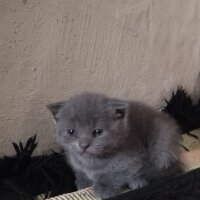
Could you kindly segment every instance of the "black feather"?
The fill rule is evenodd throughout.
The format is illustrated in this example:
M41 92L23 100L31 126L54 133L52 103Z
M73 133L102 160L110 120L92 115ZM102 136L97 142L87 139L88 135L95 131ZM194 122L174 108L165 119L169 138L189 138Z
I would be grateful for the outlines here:
M31 198L42 193L49 194L49 191L51 191L51 196L53 196L64 193L75 191L76 189L74 181L75 181L74 175L71 169L65 161L65 158L63 152L58 153L53 151L48 155L44 155L31 157L31 156L37 146L36 137L35 135L27 140L25 147L23 145L20 141L19 145L13 143L16 153L16 155L11 157L5 156L1 159L0 158L0 199L3 199L1 195L2 195L8 192L13 195L15 194L17 199L23 198L21 199ZM13 200L10 195L9 200ZM19 195L24 194L21 196ZM24 198L21 197L24 196Z
M164 112L166 112L174 118L180 126L182 130L183 134L184 133L188 132L194 129L200 128L200 99L197 104L193 104L191 97L190 97L182 87L178 87L176 91L177 92L173 92L170 100L165 100L166 104L166 106L161 110Z

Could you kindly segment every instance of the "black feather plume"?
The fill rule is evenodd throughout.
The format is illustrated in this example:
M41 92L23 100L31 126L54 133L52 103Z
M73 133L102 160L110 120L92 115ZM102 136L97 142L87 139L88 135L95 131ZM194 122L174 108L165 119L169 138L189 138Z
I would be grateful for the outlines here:
M24 147L20 141L19 145L13 142L13 146L16 152L16 155L11 157L5 156L0 160L0 199L6 199L12 200L11 196L15 195L15 199L24 199L22 200L30 199L37 195L44 193L48 195L50 190L50 196L54 196L60 194L75 191L76 189L74 182L75 180L74 175L71 169L67 164L65 160L63 152L58 153L51 150L51 154L32 157L31 156L35 149L37 145L36 138L36 135L28 139ZM8 197L2 198L3 193L9 195Z
M182 87L177 87L179 88L175 91L177 92L173 92L170 100L165 100L166 104L166 106L161 110L164 112L166 112L174 118L180 126L182 130L183 133L188 132L194 129L199 128L200 128L200 99L197 104L193 104L193 102L191 98Z

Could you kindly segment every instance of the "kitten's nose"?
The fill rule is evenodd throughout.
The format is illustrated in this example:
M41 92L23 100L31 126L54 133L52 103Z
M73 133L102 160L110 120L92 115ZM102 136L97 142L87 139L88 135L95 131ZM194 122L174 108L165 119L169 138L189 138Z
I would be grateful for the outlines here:
M90 145L89 143L85 142L80 142L79 145L85 152L86 150Z

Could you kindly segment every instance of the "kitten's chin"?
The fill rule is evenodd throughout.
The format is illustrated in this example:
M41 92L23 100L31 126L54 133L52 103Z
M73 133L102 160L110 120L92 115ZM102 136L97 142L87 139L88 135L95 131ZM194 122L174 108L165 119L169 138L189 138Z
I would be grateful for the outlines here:
M76 152L78 154L82 156L94 156L95 155L94 152L91 152L87 150L85 151L81 149L77 149Z
M87 158L85 157L89 158L87 157L94 157L92 158L97 157L105 157L109 156L113 154L113 152L109 152L108 150L108 152L103 150L101 152L98 148L98 152L97 150L88 148L88 149L84 151L83 149L77 149L74 151L72 152L77 152L75 153L81 156Z
M90 150L85 150L87 151L78 151L79 155L86 158L91 157L99 157L102 155L98 152Z
M98 156L98 154L92 151L84 151L86 152L82 152L81 155L84 156L90 157L94 157Z

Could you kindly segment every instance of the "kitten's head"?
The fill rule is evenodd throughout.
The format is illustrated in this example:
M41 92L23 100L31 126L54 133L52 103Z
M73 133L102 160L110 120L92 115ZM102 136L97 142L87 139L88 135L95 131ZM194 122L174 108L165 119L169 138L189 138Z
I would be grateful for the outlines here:
M104 156L110 154L117 153L117 152L125 142L127 133L127 127L128 103L124 101L113 99L100 94L84 93L85 94L78 95L71 98L67 101L50 104L47 106L53 115L54 119L55 133L59 141L64 148L71 152L72 152L84 155L99 156Z

